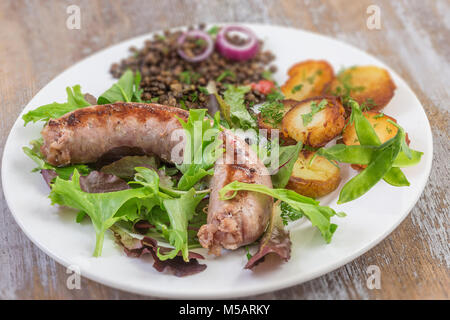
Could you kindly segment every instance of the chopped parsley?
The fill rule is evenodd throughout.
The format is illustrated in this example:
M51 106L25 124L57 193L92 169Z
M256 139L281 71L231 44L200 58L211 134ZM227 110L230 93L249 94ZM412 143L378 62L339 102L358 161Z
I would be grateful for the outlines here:
M262 72L261 75L264 79L271 81L273 81L273 75L271 71L267 70L266 70Z
M366 101L361 104L360 107L362 111L368 111L372 109L372 108L376 106L376 104L372 98L367 98Z
M185 105L185 100L180 100L180 104L182 109L187 110L186 103Z
M159 101L159 97L154 97L149 100L145 101L145 103L154 103Z
M190 94L190 98L192 102L196 102L198 99L198 93L196 92L194 92Z
M308 84L313 84L316 77L316 76L320 76L322 74L322 70L318 69L320 70L318 70L311 76L305 79L310 83ZM305 75L303 75L303 78L305 78Z
M284 116L284 104L280 101L284 99L283 94L279 91L275 90L266 96L266 102L261 106L260 111L264 122L273 126L277 126L282 120Z
M188 71L184 71L180 73L179 78L180 82L187 84L192 84L190 83L194 82L200 78L200 74L194 72Z
M361 86L353 86L351 82L352 74L346 71L354 69L356 67L351 67L347 69L342 69L338 72L337 76L338 82L339 80L340 85L336 87L336 90L332 93L333 95L341 97L342 102L344 106L347 106L351 98L351 93L354 92L360 92L365 90L365 87Z
M287 203L282 201L280 207L281 211L281 212L280 216L284 225L288 225L288 222L297 220L303 217L303 213L300 211L295 209Z
M200 38L201 39L197 39L195 42L196 45L200 47L204 46L205 44L206 46L206 42L205 40Z
M384 117L384 113L380 113L374 116L373 115L373 119L378 119Z
M233 79L233 81L236 77L235 73L229 70L225 70L224 72L217 77L216 82L220 82L227 77L229 77Z
M209 93L208 89L206 87L200 86L199 85L198 89L200 92L206 95L210 94Z
M326 99L322 99L318 105L316 101L313 101L311 104L311 109L310 113L304 114L302 114L303 125L305 126L309 124L312 120L315 114L319 112L325 108L327 106L328 102Z
M213 36L217 35L220 29L220 27L216 25L212 27L206 32L209 34L212 36Z
M250 252L248 246L245 246L246 254L247 259L249 260L253 257L251 253L250 255Z
M299 84L295 86L294 86L291 91L292 95L293 94L299 91L303 88L303 84Z

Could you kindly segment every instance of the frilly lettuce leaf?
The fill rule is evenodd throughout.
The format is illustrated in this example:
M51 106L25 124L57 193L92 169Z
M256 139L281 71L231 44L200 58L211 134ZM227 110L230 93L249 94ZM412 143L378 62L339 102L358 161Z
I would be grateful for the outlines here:
M186 143L184 151L183 163L176 166L183 174L177 185L179 190L188 190L194 186L198 181L207 175L213 175L212 168L219 156L223 153L222 140L218 139L218 135L221 130L220 125L220 114L216 113L213 120L205 118L207 109L191 109L189 112L189 117L186 123L183 119L178 118L186 134Z
M96 244L94 252L94 256L99 257L102 251L104 235L105 231L109 228L116 222L120 220L122 216L126 214L128 210L134 211L138 210L138 204L137 199L150 198L155 197L153 191L148 188L140 188L104 193L90 193L82 191L80 184L80 173L75 169L71 180L65 180L57 177L52 185L52 189L49 196L53 204L63 205L83 211L90 217L96 233Z
M24 121L24 127L30 122L46 121L46 122L50 119L58 118L71 111L85 107L91 104L85 100L84 96L81 92L81 88L80 85L76 85L71 88L69 87L66 88L67 96L67 103L58 103L56 102L49 104L41 106L23 115L22 118Z

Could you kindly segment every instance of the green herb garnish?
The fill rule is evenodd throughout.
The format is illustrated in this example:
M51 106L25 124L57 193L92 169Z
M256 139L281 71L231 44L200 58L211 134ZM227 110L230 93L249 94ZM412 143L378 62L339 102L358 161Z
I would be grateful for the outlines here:
M283 222L283 225L288 225L288 222L297 220L303 217L303 213L302 212L291 207L288 203L284 202L281 202L280 209L281 207L281 213L280 215Z
M324 109L327 105L328 101L326 99L322 99L318 105L316 101L313 101L311 104L311 110L310 112L306 114L302 114L303 125L306 126L311 122L315 114L319 112Z
M301 90L303 86L303 84L299 84L299 85L294 86L291 91L292 95L293 94Z
M216 78L216 82L220 83L221 81L227 77L229 77L234 80L236 77L235 73L229 70L226 70Z
M179 74L179 78L180 82L187 84L191 84L199 79L201 76L200 74L190 71L184 71Z
M213 36L217 35L220 29L220 27L216 25L212 27L206 32L209 34L212 36Z
M284 116L284 105L281 101L284 99L284 95L279 91L275 90L266 96L266 100L261 107L260 110L261 115L264 122L269 124L273 126L277 126L282 120Z

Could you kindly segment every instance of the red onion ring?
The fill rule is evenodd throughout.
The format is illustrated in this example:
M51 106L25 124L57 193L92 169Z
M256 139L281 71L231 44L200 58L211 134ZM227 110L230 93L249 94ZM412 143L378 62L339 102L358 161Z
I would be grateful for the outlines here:
M221 29L216 38L216 47L218 52L223 56L231 60L242 61L247 60L253 58L257 54L259 47L259 43L257 38L253 31L245 27L241 26L226 26ZM247 35L248 39L247 43L241 46L239 46L229 42L226 37L227 33L232 31L237 31Z
M211 53L213 52L214 46L213 42L210 36L205 32L198 30L193 30L184 33L180 36L177 42L179 47L178 54L185 60L189 62L197 62L202 61L208 58ZM192 37L206 41L207 47L202 53L198 55L193 57L189 56L183 51L181 47L188 37Z

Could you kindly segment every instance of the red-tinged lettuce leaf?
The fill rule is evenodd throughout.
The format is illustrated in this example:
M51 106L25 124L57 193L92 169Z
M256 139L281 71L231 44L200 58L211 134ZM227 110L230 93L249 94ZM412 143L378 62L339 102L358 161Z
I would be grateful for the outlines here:
M171 178L166 172L166 168L157 169L159 165L159 162L157 158L153 156L126 156L106 166L102 167L100 171L105 173L112 174L126 180L132 180L136 172L135 167L143 167L154 170L158 173L160 186L169 188L173 187L174 183Z
M156 170L158 165L156 158L151 156L126 156L106 166L102 167L100 171L106 173L111 174L123 179L131 180L136 172L134 169L136 167L144 167Z
M130 189L129 185L125 181L121 179L116 176L97 171L92 171L86 176L80 176L80 186L82 191L90 193L100 193L113 192L123 190ZM41 174L47 185L51 188L51 183L55 178L59 176L54 170L46 169L41 170Z
M266 255L270 253L274 253L287 262L290 258L291 248L291 243L288 231L284 229L284 226L281 217L280 201L277 201L274 205L269 224L265 233L260 242L260 245L257 253L252 256L246 265L244 269L253 269L258 264L264 261Z
M189 262L185 262L182 256L178 255L171 259L165 260L163 261L159 259L157 253L159 248L160 253L169 253L172 249L165 247L160 247L155 239L149 237L145 237L142 239L138 239L132 236L124 230L118 227L114 226L110 228L113 232L117 243L124 248L124 252L131 257L140 257L146 254L151 254L154 260L153 266L157 271L162 272L167 269L171 271L175 276L180 277L196 274L205 270L207 266L198 262L197 259L205 259L202 255L193 252L189 252Z
M141 220L139 221L138 221L134 224L133 229L140 234L146 234L149 230L150 229L155 227L147 221L145 220Z
M58 176L58 175L54 170L46 169L42 169L40 172L44 180L50 189L51 187L51 182L54 181L52 180Z
M80 177L80 186L82 191L90 193L103 193L119 191L123 190L130 189L129 185L125 181L121 179L116 176L97 171L92 171L89 175Z
M146 154L143 149L138 147L133 147L124 146L120 147L117 147L109 150L102 155L101 154L100 158L94 163L90 165L97 170L99 170L103 167L121 159L127 156L145 156Z

